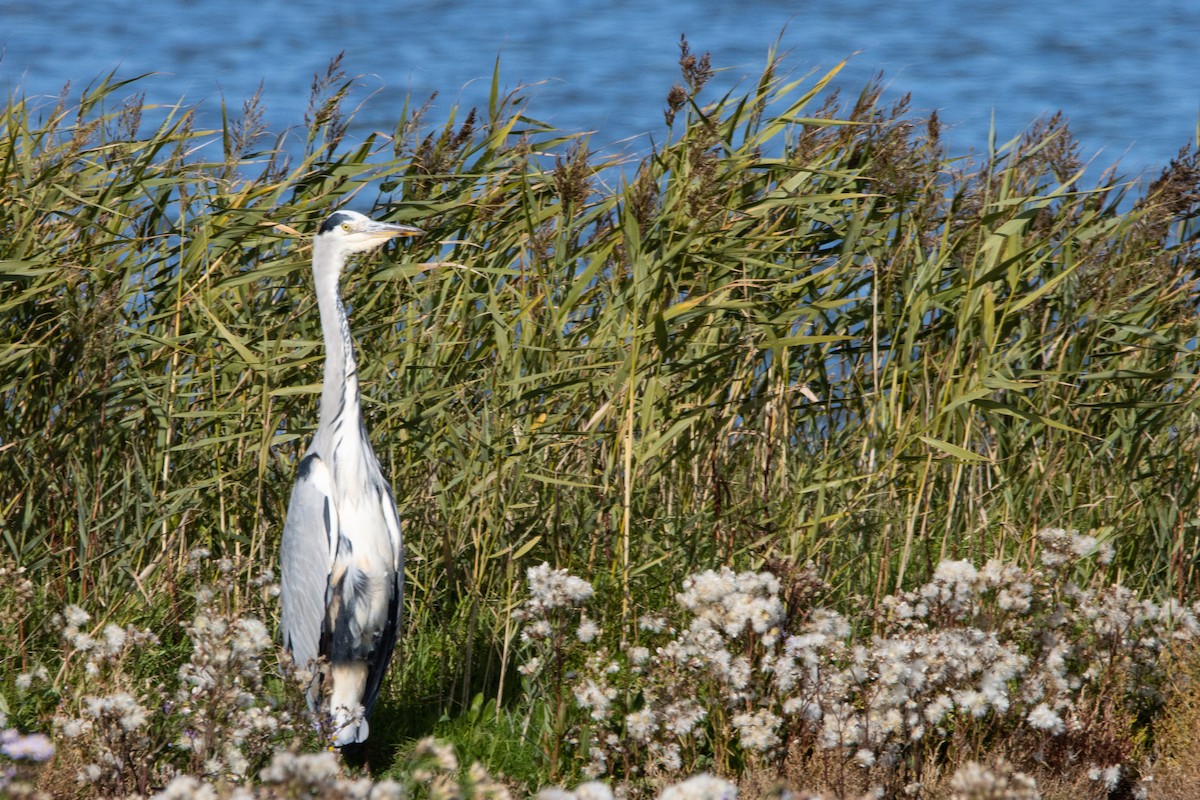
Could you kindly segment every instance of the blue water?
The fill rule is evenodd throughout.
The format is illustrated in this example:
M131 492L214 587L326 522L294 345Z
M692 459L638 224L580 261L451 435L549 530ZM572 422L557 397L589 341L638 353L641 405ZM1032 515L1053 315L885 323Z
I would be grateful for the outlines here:
M711 51L713 65L724 69L705 92L709 98L749 84L761 71L773 43L788 54L784 66L798 76L854 55L836 84L851 95L882 71L888 101L910 92L916 114L936 109L950 127L945 138L953 153L985 152L992 124L1000 141L1016 136L1038 116L1064 110L1087 158L1104 167L1119 160L1126 175L1153 174L1195 137L1200 101L1200 3L1187 0L1112 0L952 2L948 0L860 0L733 3L728 0L587 3L541 0L509 3L359 0L265 0L235 3L228 0L113 0L96 4L0 0L0 90L54 98L68 80L78 88L115 68L119 76L160 73L137 87L152 103L202 102L209 122L217 122L222 97L236 110L262 83L267 122L276 132L302 124L313 76L344 49L346 70L359 78L354 100L366 102L351 134L391 129L407 93L419 103L436 90L435 118L456 102L465 106L486 104L493 66L499 56L504 87L531 84L529 114L568 131L593 131L592 148L642 153L649 149L648 131L661 139L663 98L678 75L678 38L685 32L696 51Z

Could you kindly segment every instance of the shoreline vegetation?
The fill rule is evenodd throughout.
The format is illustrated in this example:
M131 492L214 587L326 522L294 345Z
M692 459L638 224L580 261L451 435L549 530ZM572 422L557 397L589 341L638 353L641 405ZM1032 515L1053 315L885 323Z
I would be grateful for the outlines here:
M395 130L352 142L345 133L354 85L337 58L315 84L300 155L264 129L261 97L225 112L220 130L198 130L195 108L148 106L135 81L103 80L49 108L12 98L0 112L0 794L57 797L669 798L1191 798L1200 794L1200 621L1200 460L1196 219L1200 206L1200 162L1192 145L1144 185L1086 165L1063 117L1050 117L972 157L944 152L939 122L881 102L878 82L849 98L828 88L838 69L793 80L775 58L745 93L707 97L713 65L684 42L652 154L625 163L590 152L587 137L549 129L495 76L489 106L430 120L427 107L401 108ZM364 415L400 508L409 557L402 640L363 748L332 753L278 660L276 552L293 471L315 418L322 354L304 233L341 204L428 232L353 267L343 287L359 346Z

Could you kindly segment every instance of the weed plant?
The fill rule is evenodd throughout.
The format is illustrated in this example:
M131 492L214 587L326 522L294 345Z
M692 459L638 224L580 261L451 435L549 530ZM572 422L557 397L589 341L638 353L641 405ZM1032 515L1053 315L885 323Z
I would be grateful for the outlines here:
M802 778L796 785L828 787L836 797L920 796L944 779L945 765L961 766L982 753L1003 753L1029 773L1084 778L1099 787L1073 787L1081 795L1106 796L1139 768L1138 724L1161 710L1166 675L1163 658L1178 643L1193 649L1200 638L1199 606L1141 600L1121 585L1075 583L1083 559L1108 560L1113 553L1092 538L1049 528L1041 532L1037 559L1024 567L992 558L980 570L968 561L943 561L927 584L883 599L878 608L852 608L852 618L813 602L817 581L810 567L780 577L770 572L707 570L687 578L667 615L641 620L638 636L615 653L591 644L595 634L586 618L568 637L543 565L529 569L530 600L525 604L527 658L520 671L533 675L564 661L584 665L569 679L557 672L547 683L554 688L573 687L575 715L562 735L590 777L669 779L700 764L733 776L755 770ZM1020 772L1020 781L1037 786L1030 774ZM854 617L871 620L856 631ZM578 579L559 572L558 583Z
M337 59L316 79L305 129L269 135L257 96L205 131L194 108L146 105L143 82L104 79L47 107L13 97L0 112L0 725L8 786L70 794L285 792L527 793L549 784L631 792L769 791L777 778L835 793L979 797L1049 791L1060 771L1065 793L1145 788L1156 763L1188 763L1155 748L1160 709L1194 707L1195 690L1162 666L1189 662L1197 581L1196 221L1200 164L1190 147L1144 187L1086 166L1063 118L1053 117L969 156L944 152L938 119L915 120L906 101L883 105L878 82L850 98L828 89L839 68L793 81L775 58L744 92L706 98L712 64L685 44L652 153L624 163L538 121L494 76L489 106L434 121L427 106L401 108L395 129L350 142L345 107L355 88ZM322 353L304 234L340 205L425 228L427 236L362 264L346 280L368 426L401 508L409 554L402 647L353 775L327 753L275 661L271 571L296 460L315 422ZM525 579L544 562L539 579L591 590L538 609Z

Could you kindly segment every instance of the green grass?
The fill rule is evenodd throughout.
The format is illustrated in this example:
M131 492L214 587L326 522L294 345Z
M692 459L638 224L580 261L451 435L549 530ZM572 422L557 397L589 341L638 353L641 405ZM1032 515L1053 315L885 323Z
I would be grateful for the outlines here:
M274 562L294 466L315 421L322 354L304 234L338 204L421 226L428 235L358 266L344 286L359 349L366 423L399 502L409 553L402 653L380 705L399 722L372 724L385 754L430 731L449 737L532 786L543 773L515 732L523 700L513 661L524 568L545 560L589 578L603 599L600 622L615 635L671 596L684 576L707 566L815 563L830 597L878 599L928 576L938 560L1024 554L1044 524L1091 531L1118 548L1113 575L1142 591L1194 599L1197 576L1196 213L1197 161L1190 149L1147 186L1125 184L1114 170L1085 186L1078 146L1058 117L969 159L943 151L938 123L880 103L877 84L848 99L828 91L834 71L792 81L774 61L744 94L705 99L706 62L692 58L668 104L675 116L643 160L621 164L589 152L585 138L546 127L495 79L490 107L436 121L410 106L390 134L349 142L341 106L353 87L335 63L315 91L303 155L289 161L262 128L257 97L218 130L197 129L195 108L145 109L138 84L102 80L50 109L13 97L0 115L0 549L34 581L30 602L4 612L0 686L14 724L41 730L67 685L17 704L16 674L61 659L49 616L70 602L86 606L98 620L153 627L170 647L136 671L144 680L173 665L178 628L194 611L185 565L196 546L236 560L232 606L273 616L253 579ZM143 130L143 111L165 121Z

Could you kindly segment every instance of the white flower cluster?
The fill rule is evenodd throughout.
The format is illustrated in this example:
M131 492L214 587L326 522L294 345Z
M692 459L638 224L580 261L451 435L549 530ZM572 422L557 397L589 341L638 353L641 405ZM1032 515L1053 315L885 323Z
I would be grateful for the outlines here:
M1039 531L1038 537L1041 544L1040 560L1043 565L1049 567L1057 567L1069 564L1079 559L1094 556L1099 563L1106 564L1111 562L1115 554L1114 548L1110 542L1101 542L1095 537L1057 528L1046 528Z
M264 690L264 678L275 648L266 625L260 619L233 614L234 565L223 560L217 563L219 585L197 591L198 611L185 630L193 647L189 659L178 668L174 680L146 684L130 677L129 661L158 639L150 632L109 624L88 629L92 617L81 607L68 605L57 619L66 648L67 668L82 667L82 678L98 676L92 685L105 686L106 692L73 696L52 722L71 760L83 764L76 777L97 794L116 796L168 780L181 770L194 778L212 778L235 786L249 779L276 746L292 740L298 734L289 712L277 708ZM37 679L41 673L36 669L22 685ZM171 759L150 756L171 753ZM204 556L195 552L194 563ZM266 593L266 583L256 585Z
M294 730L291 715L263 703L263 658L274 646L266 627L260 620L250 617L232 617L201 609L186 629L193 647L191 657L178 670L179 685L172 699L174 715L181 721L181 731L173 746L189 754L193 768L206 776L242 779L248 776L253 762L260 755L271 750L271 743Z
M1104 768L1094 766L1090 769L1088 775L1090 780L1100 783L1107 792L1111 792L1115 791L1119 784L1121 773L1121 766L1119 764Z
M570 575L566 569L552 569L549 564L543 563L527 570L527 581L531 595L524 605L527 613L531 616L537 616L554 609L576 607L593 597L592 585L583 579Z
M468 800L511 800L509 791L477 763L462 769L452 747L427 740L418 743L399 779L377 781L347 775L337 754L329 751L297 752L314 741L311 730L295 723L304 713L301 692L290 693L281 702L264 684L275 671L274 644L262 620L234 612L245 600L236 596L234 583L243 572L226 559L216 563L218 584L197 591L197 613L185 630L192 648L187 661L159 684L133 679L129 661L154 636L145 631L93 622L90 614L79 606L68 606L56 619L65 647L64 668L68 686L84 684L87 676L101 670L104 692L65 694L54 721L56 747L42 734L19 735L0 721L0 796L27 787L3 782L52 757L74 768L86 796L213 800L263 800L280 797L327 797L396 800L414 796ZM16 681L22 692L49 678L49 670L37 667ZM274 592L268 575L250 582L267 598ZM206 552L194 551L191 570L199 574ZM293 708L276 706L293 700ZM23 796L37 796L31 787ZM574 581L566 584L578 595Z
M61 616L56 615L54 621L58 624L61 635L68 647L68 657L83 656L85 673L91 677L98 677L111 665L119 663L134 649L158 643L158 637L151 632L130 627L123 628L110 622L96 635L84 628L91 620L90 614L77 605L67 605Z
M738 734L741 745L747 752L770 752L780 744L780 738L778 734L782 721L780 717L765 709L761 708L753 712L749 713L744 712L733 716L732 723Z
M620 756L636 753L648 771L672 774L683 768L684 762L708 736L710 707L705 701L714 698L730 712L725 718L744 753L769 756L781 746L784 719L765 699L770 690L770 679L751 654L779 648L784 611L778 578L768 572L735 572L727 567L694 575L684 582L676 598L689 623L679 631L669 625L665 616L645 615L639 621L639 629L650 638L665 640L654 649L632 643L625 647L623 664L604 657L604 651L588 658L573 687L578 707L588 710L588 721L605 731L591 738L585 775L600 775ZM622 686L641 692L644 704L615 713Z
M691 777L681 782L666 787L659 795L659 800L736 800L738 793L735 785L721 778L707 774L699 774Z
M701 773L680 782L671 784L663 788L658 795L658 800L736 800L738 793L736 786L727 780L705 773ZM616 796L610 786L598 781L588 781L571 790L554 787L543 788L536 796L536 800L613 800Z
M677 595L677 600L682 608L691 613L693 627L709 629L728 639L737 638L748 628L764 638L764 644L770 646L778 635L778 627L784 609L778 596L780 588L778 579L773 574L748 572L736 573L726 566L717 571L709 570L685 579L682 592Z
M574 688L574 695L576 702L581 708L588 709L593 720L602 721L608 718L611 703L616 697L616 691L612 687L603 685L591 678L586 678Z
M282 749L273 753L269 764L260 771L257 784L234 786L227 781L202 779L192 775L178 775L152 800L271 800L282 797L326 797L350 800L400 800L414 796L466 800L512 800L508 789L496 781L477 763L470 766L465 777L459 775L459 763L452 747L426 739L417 743L410 757L402 778L374 781L367 777L348 777L338 754L328 750L311 753L296 753Z
M772 573L709 570L685 579L677 596L678 612L643 617L617 671L606 658L589 659L572 681L580 728L589 728L590 775L597 776L610 764L640 764L651 775L677 772L703 752L719 755L735 746L745 760L780 758L783 742L831 754L858 769L894 784L912 764L941 753L950 742L970 753L998 730L1038 759L1060 757L1107 758L1123 750L1120 742L1090 740L1087 724L1098 694L1108 692L1107 702L1143 709L1162 680L1161 655L1171 641L1200 639L1199 607L1139 598L1125 587L1072 581L1082 560L1111 560L1112 547L1093 538L1051 529L1042 533L1039 563L1026 567L994 559L979 568L967 561L942 561L924 586L884 598L879 608L859 612L875 622L868 632L855 630L846 616L826 608L784 609L779 578ZM962 796L1011 796L982 794L971 787L992 777L1016 798L1034 791L1020 772L999 773L977 765L961 775ZM1097 768L1097 782L1109 785L1127 764ZM1056 737L1072 737L1058 748L1045 748Z
M122 687L128 682L123 672L123 663L137 651L159 641L152 632L109 624L96 632L84 628L93 620L89 613L77 605L70 605L54 618L66 647L65 661L81 665L84 674L92 685L111 685L114 689L106 694L85 694L75 699L75 713L60 712L52 720L53 729L64 742L88 754L75 776L79 784L114 788L124 786L123 775L131 764L145 757L151 746L150 720L155 703ZM33 680L46 677L46 670L36 669L18 684L27 687Z
M599 624L580 609L595 594L591 584L563 569L552 569L549 564L543 563L526 570L529 597L514 612L514 617L523 623L519 637L523 647L521 661L517 668L534 695L544 694L554 708L565 708L573 698L575 706L586 711L590 721L602 725L607 723L617 692L608 679L618 668L608 658L608 650L598 642L602 634ZM555 714L553 725L541 734L553 766L564 746L577 748L579 741L563 726L564 716ZM587 654L587 677L568 686L566 653L570 648L593 644L597 649ZM592 762L587 772L597 774L607 769L604 747L591 749Z
M514 613L515 618L523 622L520 639L527 646L526 657L518 667L520 674L532 679L540 673L546 664L557 660L566 645L567 632L564 626L578 617L573 637L583 644L592 643L602 633L599 625L578 610L594 594L593 587L587 581L571 575L564 569L552 569L549 564L544 563L527 569L526 574L529 596ZM591 696L585 689L581 696Z
M950 793L947 800L1041 800L1041 795L1033 778L1013 768L1011 764L1003 761L990 767L985 766L974 761L969 761L955 772L950 781Z

